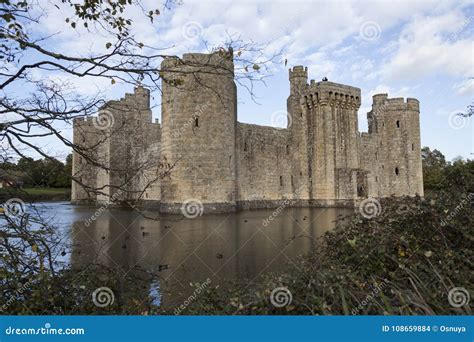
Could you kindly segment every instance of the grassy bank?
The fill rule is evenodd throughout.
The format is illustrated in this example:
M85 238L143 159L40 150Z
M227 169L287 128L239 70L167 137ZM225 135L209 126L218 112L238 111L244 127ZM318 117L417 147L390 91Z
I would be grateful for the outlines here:
M51 201L59 201L70 200L71 190L70 188L26 188L22 189L2 188L0 191L0 200L3 202L11 198L19 198L26 202Z

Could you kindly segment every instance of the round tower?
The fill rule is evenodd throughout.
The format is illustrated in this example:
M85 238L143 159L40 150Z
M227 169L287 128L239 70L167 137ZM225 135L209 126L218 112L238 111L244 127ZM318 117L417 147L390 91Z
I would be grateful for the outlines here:
M374 96L374 102L372 112L372 130L368 131L378 133L377 145L378 159L380 166L379 170L381 178L380 186L381 196L423 195L421 157L421 149L419 119L419 100L408 98L405 102L404 98L388 98L385 94Z
M299 94L304 90L307 85L308 75L308 68L306 67L300 66L296 66L292 68L294 69L289 69L290 90L290 94L293 95Z
M199 211L215 212L235 210L236 196L235 134L236 126L236 110L237 102L232 53L225 51L209 54L196 53L184 54L182 59L168 58L162 62L161 69L163 98L162 107L162 160L172 167L169 174L162 182L162 212L180 212L184 204L190 203Z
M287 107L288 117L287 122L290 133L289 144L291 159L291 170L294 187L298 193L298 198L304 200L309 200L310 196L309 191L309 177L310 171L308 167L308 128L307 113L304 109L305 105L304 100L303 93L308 86L308 71L307 67L300 66L296 66L289 70L290 94L287 100Z

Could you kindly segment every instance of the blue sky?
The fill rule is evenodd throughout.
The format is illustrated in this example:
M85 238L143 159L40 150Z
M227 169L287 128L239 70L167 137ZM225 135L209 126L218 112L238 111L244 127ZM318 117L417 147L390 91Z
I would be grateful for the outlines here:
M171 9L163 11L153 25L141 19L135 22L134 30L138 39L156 47L169 47L165 53L205 52L204 42L209 46L220 46L229 34L238 35L245 41L267 44L264 53L269 56L276 51L283 51L281 60L288 59L288 67L281 63L271 65L269 71L272 76L266 79L266 86L257 85L255 92L259 103L253 102L246 90L239 86L238 120L242 122L270 125L271 113L286 110L286 99L289 93L288 68L298 64L308 66L310 78L318 81L325 76L332 81L362 88L362 105L359 111L360 131L366 131L366 113L370 110L372 94L388 93L390 97L414 97L420 100L422 145L441 150L450 159L460 156L471 159L474 152L474 118L464 119L453 114L464 111L474 98L473 57L474 6L471 1L237 1L199 1L175 0ZM51 15L43 19L42 34L60 33L47 42L51 48L85 54L89 51L99 51L104 48L107 38L71 29L64 21L64 16L56 14L57 8L46 8ZM108 80L82 79L72 81L79 92L87 94L100 89L111 99L120 97L131 88L119 84L111 85ZM49 146L59 151L68 152L64 147L49 142ZM154 116L160 118L159 107L154 109ZM156 7L156 0L143 2ZM159 104L159 94L155 94L155 103ZM138 12L129 14L138 18ZM70 129L65 128L66 134L70 134Z

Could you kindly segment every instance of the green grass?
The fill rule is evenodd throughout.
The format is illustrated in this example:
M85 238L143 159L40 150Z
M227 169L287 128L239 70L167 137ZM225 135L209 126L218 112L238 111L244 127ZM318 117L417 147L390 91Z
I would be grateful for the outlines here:
M56 194L61 194L70 191L70 189L66 188L26 188L22 190L31 195Z
M70 188L22 188L24 189L18 191L19 193L21 192L25 192L30 195L49 195L62 194L66 193L70 191ZM10 188L0 188L0 193L9 193L16 192L14 189Z

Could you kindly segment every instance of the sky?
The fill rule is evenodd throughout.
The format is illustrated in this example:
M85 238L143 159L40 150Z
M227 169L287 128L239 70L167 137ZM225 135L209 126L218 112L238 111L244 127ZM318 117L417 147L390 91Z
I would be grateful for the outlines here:
M450 160L456 157L474 158L474 118L462 118L455 113L466 112L474 97L473 60L474 5L471 1L240 1L172 0L169 9L163 10L153 24L142 19L134 21L133 29L137 39L155 47L166 48L166 53L180 55L186 52L206 52L211 47L221 45L229 35L239 36L241 40L264 45L264 57L281 51L279 62L269 66L265 85L258 83L255 89L256 100L251 97L245 88L238 86L238 118L240 122L271 125L272 113L286 110L286 99L289 94L288 68L297 65L308 66L309 78L318 81L325 77L334 82L355 86L362 89L362 103L359 112L359 131L367 131L366 113L371 109L372 94L388 93L390 97L414 97L420 101L421 114L420 118L422 146L439 149ZM55 34L48 42L50 48L60 51L72 51L79 54L104 50L107 38L72 29L64 20L67 10L54 8L44 3L49 15L42 19L41 35ZM110 100L122 97L125 91L132 92L131 87L118 84L112 85L109 80L80 79L74 81L78 92L86 95L101 89ZM65 147L49 142L51 148L68 153ZM156 1L143 1L144 6L156 7ZM153 112L154 117L160 118L160 109L158 105ZM137 9L130 12L130 16L138 18L139 14ZM159 104L159 94L153 94L155 103ZM65 128L64 133L70 135L70 129Z

